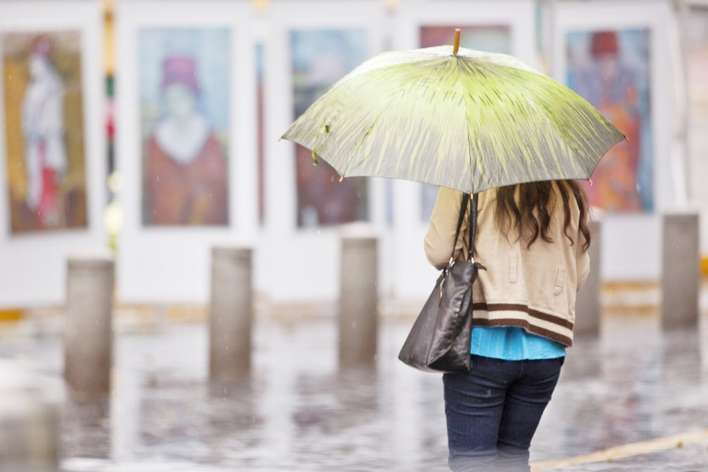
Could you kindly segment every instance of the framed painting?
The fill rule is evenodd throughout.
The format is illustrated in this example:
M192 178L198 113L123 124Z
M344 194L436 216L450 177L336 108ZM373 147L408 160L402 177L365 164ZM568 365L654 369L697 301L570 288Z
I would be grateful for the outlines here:
M566 2L555 6L553 35L552 76L577 92L597 108L630 139L613 147L602 159L585 187L592 207L603 215L603 243L602 278L612 280L652 280L661 276L659 213L677 204L682 190L681 160L672 144L674 99L670 64L677 64L678 51L669 49L675 41L676 17L668 5L658 2L649 3L638 9L631 1L594 3Z
M357 177L347 178L340 182L340 177L321 157L315 167L311 152L286 140L278 141L298 115L305 110L329 87L362 62L381 51L385 10L376 2L345 1L325 2L316 1L274 2L263 19L269 24L270 32L264 40L265 58L265 87L267 126L265 133L265 190L266 216L263 233L270 243L269 250L263 251L261 263L267 266L277 265L282 268L276 276L280 281L256 280L261 283L279 286L271 292L272 300L292 302L335 299L339 285L338 267L340 231L343 225L354 223L371 225L377 228L385 227L386 212L384 179ZM318 281L302 276L303 266Z
M8 199L10 203L10 231L14 234L87 227L85 154L84 139L84 112L82 86L81 32L77 30L59 31L48 30L33 32L9 32L1 35L4 79L4 116L20 118L5 120L5 143Z
M365 29L294 29L290 31L290 49L292 65L293 120L299 116L331 86L367 58L367 38ZM297 210L299 227L312 227L333 225L368 219L368 184L366 178L350 178L340 182L338 173L322 159L314 166L310 150L296 144Z
M654 171L653 142L651 120L652 110L650 98L651 90L650 69L651 51L649 29L625 28L569 31L565 32L567 65L566 80L567 85L586 99L626 135L628 140L613 147L598 165L593 174L593 183L584 184L591 205L611 212L652 212L654 207L653 175Z
M126 1L116 3L116 31L121 50L118 60L116 116L117 124L116 156L122 183L120 201L124 214L124 223L121 231L118 296L124 301L134 303L206 303L209 295L210 248L227 240L253 245L258 229L258 166L256 136L256 79L255 44L246 25L250 12L248 4L215 2L184 3L178 8L164 2Z
M89 250L107 251L102 215L106 197L106 166L102 56L102 19L100 5L89 2L62 2L0 2L0 183L0 259L4 262L0 277L0 305L29 306L63 303L64 295L64 275L67 256Z
M230 40L228 28L195 28L147 27L139 29L138 35L142 156L142 223L146 226L226 226L229 220L228 181L229 98L231 85L230 68Z

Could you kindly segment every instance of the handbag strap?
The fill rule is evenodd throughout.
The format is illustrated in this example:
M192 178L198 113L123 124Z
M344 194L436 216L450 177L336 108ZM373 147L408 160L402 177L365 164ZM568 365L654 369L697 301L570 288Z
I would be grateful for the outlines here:
M476 224L478 204L477 206L478 199L478 195L479 194L475 193L472 199L472 203L470 207L469 229L468 256L468 262L471 262L474 256L475 249Z
M469 219L468 262L471 262L475 251L476 220L477 214L477 207L478 194L474 194L469 210L470 214ZM454 261L455 249L464 217L467 211L468 203L470 199L470 194L463 193L462 198L455 235L450 258L450 266Z
M464 193L463 192L461 204L460 211L458 218L455 235L450 258L450 267L454 261L455 250L461 227L465 214L467 210L470 194Z

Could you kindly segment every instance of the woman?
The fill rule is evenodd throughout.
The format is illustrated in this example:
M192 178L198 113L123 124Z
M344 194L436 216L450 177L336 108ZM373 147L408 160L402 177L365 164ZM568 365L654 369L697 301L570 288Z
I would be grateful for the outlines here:
M529 470L529 446L543 412L557 383L567 347L572 346L576 294L588 276L590 235L587 225L588 208L583 190L576 181L546 181L505 187L480 193L477 198L478 209L475 245L475 260L485 266L473 286L474 313L471 345L472 367L468 374L444 374L443 379L448 434L449 464L452 470ZM462 196L461 192L440 187L425 241L426 254L431 264L440 269L449 263ZM455 249L456 260L467 258L467 238L460 236ZM467 218L463 223L460 234L466 234Z

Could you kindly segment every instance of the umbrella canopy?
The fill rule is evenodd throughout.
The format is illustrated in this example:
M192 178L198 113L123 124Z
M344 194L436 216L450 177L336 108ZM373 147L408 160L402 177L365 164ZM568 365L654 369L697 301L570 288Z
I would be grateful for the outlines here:
M452 45L417 50L382 53L363 63L333 86L291 125L283 137L309 148L333 166L341 176L373 176L404 179L439 185L471 193L501 186L532 181L568 179L588 179L601 158L613 145L625 139L624 135L587 102L568 88L545 76L509 55L487 53L461 48L454 54Z

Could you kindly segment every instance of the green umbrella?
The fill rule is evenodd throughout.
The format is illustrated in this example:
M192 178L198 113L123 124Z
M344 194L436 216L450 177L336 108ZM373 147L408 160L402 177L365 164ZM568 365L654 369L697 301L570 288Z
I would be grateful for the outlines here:
M282 137L300 144L313 151L313 162L317 164L316 153L333 166L342 177L371 176L405 179L439 185L471 193L501 186L532 181L564 179L589 179L602 156L614 145L626 138L590 104L574 92L509 55L488 53L450 46L437 47L380 54L363 63L334 85L293 123Z

